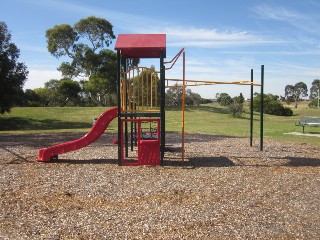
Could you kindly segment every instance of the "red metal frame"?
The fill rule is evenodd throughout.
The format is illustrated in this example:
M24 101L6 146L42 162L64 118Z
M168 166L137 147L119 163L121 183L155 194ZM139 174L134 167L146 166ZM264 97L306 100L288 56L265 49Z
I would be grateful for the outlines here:
M137 157L136 161L129 162L125 158L125 147L124 138L122 136L121 144L121 165L124 166L150 165L160 165L160 119L151 118L149 119L145 119L121 119L121 137L123 134L123 126L125 122L137 123L138 127L137 136L138 150ZM142 139L141 132L141 124L149 122L156 122L157 126L157 138L148 140Z
M162 50L164 55L162 57L166 58L166 34L119 34L115 47L116 50L121 50L122 57L127 58L160 58L160 51Z

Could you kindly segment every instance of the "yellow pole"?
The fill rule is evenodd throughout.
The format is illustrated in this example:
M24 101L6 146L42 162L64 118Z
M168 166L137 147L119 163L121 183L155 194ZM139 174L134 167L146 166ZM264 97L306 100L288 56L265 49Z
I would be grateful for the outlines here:
M157 80L155 86L155 106L158 107L158 82ZM156 76L156 80L158 79L158 73Z
M142 99L142 109L144 109L144 75L143 70L145 69L142 69L142 73L141 76L142 74L141 81L142 85L141 89L142 93L141 91Z
M129 71L129 75L128 84L129 87L128 88L129 93L128 94L128 98L129 110L133 110L131 108L131 101L132 97L130 96L132 96L131 89L131 71Z
M140 72L138 67L137 70L137 82L138 86L137 90L138 88L137 93L138 97L137 95L138 99L138 111L140 108Z
M146 105L148 111L149 99L149 77L148 70L146 70L146 86L147 84L146 89L147 87L146 92Z
M132 110L134 110L135 98L136 100L135 92L135 88L134 83L135 85L134 78L135 80L134 75L134 68L132 71Z
M151 103L150 101L151 109L153 108L153 72L149 73L151 74L150 89L151 87L150 92L151 94L150 99Z

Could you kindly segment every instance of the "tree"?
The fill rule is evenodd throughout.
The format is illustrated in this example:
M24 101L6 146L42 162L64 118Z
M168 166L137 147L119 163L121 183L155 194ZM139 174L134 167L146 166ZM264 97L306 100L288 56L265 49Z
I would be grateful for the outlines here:
M280 101L278 100L278 96L270 94L264 94L264 106L263 104L264 113L273 115L284 116L291 116L293 115L293 111L288 107L284 107ZM261 94L255 94L255 96L253 100L253 110L255 111L260 112L261 96Z
M230 105L233 101L229 94L225 93L220 93L222 94L217 94L217 102L222 106L226 106Z
M182 88L180 87L176 85L171 88L169 88L166 92L165 102L166 106L181 106L182 100Z
M80 105L81 99L81 94L80 94L82 90L80 85L78 81L76 81L69 79L62 79L60 80L52 79L45 83L45 88L39 88L33 90L38 97L38 105L41 106L76 106Z
M233 117L240 118L245 112L243 105L245 99L244 98L242 93L240 93L240 95L233 98L231 103L228 106L230 112L232 113Z
M191 89L186 89L185 94L185 104L188 106L192 106L196 105L196 106L200 105L200 104L202 101L201 95L197 93L192 92Z
M0 114L4 114L6 112L10 112L11 108L15 105L23 92L22 88L27 78L28 73L27 68L23 63L17 62L20 55L20 51L15 44L11 42L11 35L8 31L7 26L4 22L0 22Z
M233 98L233 102L240 103L238 104L243 104L245 100L242 93L240 93L240 95Z
M70 79L61 79L59 83L58 88L57 88L59 96L60 96L61 100L65 102L65 105L73 106L74 105L78 105L79 101L80 103L80 98L79 94L81 90L80 84L76 81L74 81Z
M64 104L64 102L59 95L58 89L60 82L60 80L52 79L47 82L44 83L44 88L41 88L35 89L36 93L40 96L41 102L43 106L63 106Z
M100 101L102 96L103 100L107 99L107 94L110 96L116 93L117 65L116 63L117 59L116 53L103 47L109 47L115 37L113 31L113 27L110 22L104 19L91 16L80 20L73 27L67 24L57 25L46 31L47 45L48 51L54 56L58 58L65 56L70 58L71 62L62 62L58 69L62 73L63 77L71 79L75 77L82 76L88 78L87 84L84 84L84 89L88 94L89 97L99 105L106 101Z
M63 62L58 69L62 72L63 76L70 78L82 75L89 77L97 72L101 66L100 62L104 55L104 48L109 46L115 38L111 23L104 19L91 16L87 18L82 19L76 23L73 27L67 24L56 25L46 31L47 45L48 50L54 57L58 58L65 56L71 58L72 62Z
M229 111L232 113L233 117L238 118L240 118L245 112L243 105L243 103L237 102L235 102L235 101L231 103L228 107Z
M318 106L318 99L315 99L311 101L308 105L310 108L317 108Z
M44 107L51 106L59 106L59 101L57 91L52 89L46 88L37 88L33 90L35 91L35 92L40 98L40 106L46 106Z
M320 85L320 81L319 79L315 79L312 83L312 87L310 89L310 100L313 100L318 98L319 91Z
M44 83L44 87L47 89L50 89L55 91L58 90L59 82L61 81L54 79L52 79Z
M26 89L24 93L24 97L23 106L36 107L41 106L41 99L40 97L34 90L30 89Z
M166 91L166 106L181 106L182 104L182 87L176 84L176 85ZM200 95L200 94L192 92L192 90L186 88L185 91L185 105L188 106L197 106L201 104L203 100Z
M106 106L107 104L107 97L109 85L112 83L110 82L102 76L96 75L91 77L90 76L89 81L84 82L84 89L87 93L88 91L88 95L97 105L102 106ZM115 91L110 91L113 92Z
M293 99L295 103L295 108L297 108L298 102L302 97L304 97L308 96L307 91L308 93L308 89L306 84L302 82L299 82L294 85L295 86L291 85L286 85L285 90L285 96L288 100Z

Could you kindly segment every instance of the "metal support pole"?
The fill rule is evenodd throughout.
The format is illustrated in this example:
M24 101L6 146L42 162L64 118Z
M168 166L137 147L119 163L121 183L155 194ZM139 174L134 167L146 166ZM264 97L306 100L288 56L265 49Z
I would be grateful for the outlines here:
M261 91L260 112L260 151L263 151L263 120L264 114L263 116L264 106L264 65L261 65Z
M121 165L121 55L120 50L117 50L117 88L118 112L118 164Z
M161 124L160 125L161 135L160 137L161 141L160 145L161 161L161 165L163 166L164 157L165 145L165 68L164 63L163 50L161 50L160 53L160 116L161 114L160 120Z
M184 157L185 153L184 146L185 128L185 51L183 51L183 79L182 96L182 161L184 161Z
M320 95L320 80L319 78L318 82L319 80L318 85L319 83L318 88L318 108L319 110L320 99L319 101Z
M127 112L128 108L128 92L127 75L127 58L125 58L124 61L124 66L123 66L125 74L124 77L124 95L123 103L124 101L124 108L123 110ZM129 122L125 121L125 128L124 132L125 132L124 138L125 144L125 156L127 159L128 155L128 123ZM127 120L127 117L124 118Z
M253 144L253 69L251 69L251 91L250 98L251 96L250 103L250 146L254 145Z

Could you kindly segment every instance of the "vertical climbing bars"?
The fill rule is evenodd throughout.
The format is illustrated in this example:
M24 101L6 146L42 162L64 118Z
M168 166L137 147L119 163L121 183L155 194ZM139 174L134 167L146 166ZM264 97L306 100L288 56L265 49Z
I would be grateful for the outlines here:
M253 69L251 69L251 86L250 90L251 88L250 95L250 146L254 145L253 144Z
M261 91L260 114L260 151L263 151L263 136L264 132L263 125L263 120L264 114L263 116L264 106L264 65L261 65Z

